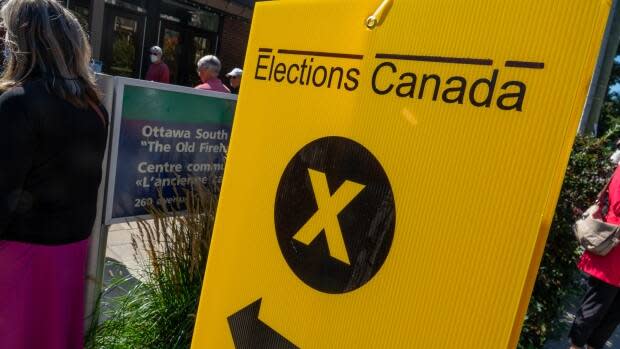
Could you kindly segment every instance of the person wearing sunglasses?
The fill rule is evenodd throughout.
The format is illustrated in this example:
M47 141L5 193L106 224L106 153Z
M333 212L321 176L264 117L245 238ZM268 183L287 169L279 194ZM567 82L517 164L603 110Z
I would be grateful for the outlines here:
M229 80L229 84L231 93L236 94L238 95L241 82L241 79L243 71L239 68L233 68L226 76Z

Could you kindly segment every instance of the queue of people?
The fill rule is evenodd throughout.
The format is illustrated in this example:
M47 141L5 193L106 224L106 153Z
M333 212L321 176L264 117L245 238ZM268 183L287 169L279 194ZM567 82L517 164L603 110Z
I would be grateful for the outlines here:
M229 80L228 87L218 78L221 71L222 65L218 57L214 55L208 55L199 59L197 63L197 73L202 83L194 87L198 89L227 93L239 94L240 83L243 71L239 68L235 68L225 75ZM151 63L145 76L145 80L163 83L170 83L170 72L168 67L163 60L163 50L158 46L153 46L149 51L150 59Z

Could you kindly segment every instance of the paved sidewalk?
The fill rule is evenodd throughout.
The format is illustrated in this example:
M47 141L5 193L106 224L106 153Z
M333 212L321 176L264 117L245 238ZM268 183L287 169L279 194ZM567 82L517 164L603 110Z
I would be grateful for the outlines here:
M137 227L135 223L123 223L113 225L109 228L106 253L106 259L112 259L125 266L128 272L137 277L139 277L138 272L138 265L134 256L134 250L131 244L131 237L132 233L137 232Z
M140 267L137 262L131 239L132 235L138 233L137 223L133 222L131 223L127 223L117 224L110 226L108 233L107 247L106 252L106 261L110 260L121 264L126 270L129 273L138 280L143 280L144 275L140 275ZM142 260L146 260L146 256L144 253L140 253L138 257Z
M112 300L118 297L126 295L131 289L138 285L141 281L138 265L134 256L134 250L131 244L131 234L138 229L134 223L130 224L120 224L112 225L109 229L104 268L103 275L103 288L105 291L102 296L101 300L102 312L99 321L102 322L106 320L106 315Z
M572 299L570 303L567 307L567 310L564 315L562 322L566 325L566 329L561 338L557 340L548 342L543 349L568 349L569 347L567 338L569 329L573 321L575 313L579 305L580 299L579 300L580 295ZM620 329L617 329L611 339L606 344L605 348L620 349Z

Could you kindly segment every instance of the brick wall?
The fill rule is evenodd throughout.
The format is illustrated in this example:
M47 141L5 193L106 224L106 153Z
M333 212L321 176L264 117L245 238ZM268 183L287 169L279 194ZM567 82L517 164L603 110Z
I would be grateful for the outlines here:
M225 16L223 19L223 24L222 33L220 39L220 45L218 55L222 63L222 77L231 70L236 67L243 69L243 65L245 57L245 53L249 37L250 28L250 24L249 20L231 16ZM222 80L228 83L227 79Z

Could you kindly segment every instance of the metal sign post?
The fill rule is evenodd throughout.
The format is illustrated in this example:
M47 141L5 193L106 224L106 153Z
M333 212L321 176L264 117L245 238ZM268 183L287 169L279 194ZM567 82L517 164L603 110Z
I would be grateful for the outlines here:
M85 295L85 330L90 329L92 325L95 325L98 317L96 312L100 291L102 287L103 268L104 266L107 241L108 226L103 223L105 202L106 185L108 177L108 172L109 150L111 142L111 131L114 121L111 113L109 113L109 122L108 131L109 133L107 146L103 161L102 176L97 202L97 212L90 240L87 269ZM102 103L108 112L113 110L114 96L114 77L107 75L97 74L97 84L103 95Z
M615 58L617 54L620 41L620 9L618 0L613 0L613 7L610 13L603 43L589 90L588 98L584 109L582 118L579 127L578 134L584 134L597 135L598 131L597 127L600 118L601 110L609 88L609 81Z

